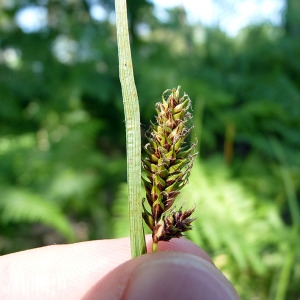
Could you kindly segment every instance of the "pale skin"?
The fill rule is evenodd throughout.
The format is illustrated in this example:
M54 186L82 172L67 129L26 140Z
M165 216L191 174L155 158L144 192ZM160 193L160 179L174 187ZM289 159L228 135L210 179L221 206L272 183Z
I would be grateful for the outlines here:
M86 299L111 299L115 300L128 299L153 299L158 300L167 299L198 299L202 300L209 299L240 299L231 284L214 265L212 261L206 253L196 245L184 238L173 239L169 242L159 242L158 252L140 256L134 259L130 259L130 245L129 238L93 241L66 245L54 245L11 254L0 257L0 299ZM148 251L151 251L150 237L147 236Z

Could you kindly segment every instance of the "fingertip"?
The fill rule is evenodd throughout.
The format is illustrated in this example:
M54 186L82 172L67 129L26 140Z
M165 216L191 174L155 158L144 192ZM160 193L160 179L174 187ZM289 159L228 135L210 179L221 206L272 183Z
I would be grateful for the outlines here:
M204 300L219 299L225 300L238 299L237 294L229 282L217 269L204 259L187 253L172 252L174 253L161 253L161 255L142 264L134 271L129 281L128 286L124 294L124 299L136 300L141 299L146 300L187 299L200 299Z
M191 241L185 238L181 238L177 239L171 239L170 241L166 242L162 241L158 243L158 251L174 251L192 254L194 255L202 258L214 265L213 261L207 253L197 245L195 244ZM150 236L146 236L147 245L147 249L148 253L152 253L152 240Z
M172 251L168 252L162 251L143 255L127 262L121 265L106 276L86 295L85 300L100 299L141 299L145 300L150 299L162 300L171 299L219 299L226 300L239 298L233 287L223 274L209 262L203 258L192 254Z

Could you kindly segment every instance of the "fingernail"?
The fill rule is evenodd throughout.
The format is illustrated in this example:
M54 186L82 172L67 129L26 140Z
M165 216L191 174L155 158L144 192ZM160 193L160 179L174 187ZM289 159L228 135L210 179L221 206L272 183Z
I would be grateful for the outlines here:
M231 299L239 299L238 295L227 279L210 263L196 256L188 254L173 252L164 259L155 259L140 266L136 270L133 274L126 292L125 299L135 300L136 299L150 300L183 299L199 299L203 300L210 299L220 299L224 300Z

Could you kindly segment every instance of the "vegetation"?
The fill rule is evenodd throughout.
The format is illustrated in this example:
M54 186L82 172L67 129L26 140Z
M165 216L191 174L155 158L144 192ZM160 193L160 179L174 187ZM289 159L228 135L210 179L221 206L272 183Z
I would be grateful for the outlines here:
M300 297L299 283L300 279L300 155L300 38L299 5L297 0L287 0L282 25L277 27L267 24L252 26L245 29L233 39L219 29L187 24L185 12L180 9L170 10L168 20L162 21L153 16L153 8L146 0L140 1L130 0L128 4L135 78L140 102L142 132L146 131L153 116L154 108L164 90L180 85L193 101L193 120L196 126L191 135L197 137L199 154L189 178L190 184L181 190L180 198L183 204L196 205L194 229L187 235L212 256L217 264L232 281L243 299L296 299ZM114 5L113 1L103 0L101 4L106 16L99 20L93 15L101 7L93 1L50 2L1 2L0 23L0 254L49 244L125 236L129 235L127 206L126 169L124 116L118 70L118 60L115 25L110 21ZM30 8L45 14L46 19L34 28L20 26L21 16Z
M142 211L141 186L141 141L140 118L139 102L135 84L131 53L129 30L127 11L127 4L126 0L115 0L116 24L117 38L119 61L119 74L122 92L125 119L127 172L128 208L129 212L130 232L131 255L133 258L147 252L143 226Z

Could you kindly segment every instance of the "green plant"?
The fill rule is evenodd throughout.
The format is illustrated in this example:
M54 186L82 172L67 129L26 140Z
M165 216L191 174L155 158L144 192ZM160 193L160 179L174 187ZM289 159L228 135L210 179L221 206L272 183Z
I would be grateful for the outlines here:
M296 242L288 232L288 228L282 222L275 203L261 197L257 202L257 195L247 185L243 184L237 179L232 177L230 168L222 161L221 156L204 161L196 160L189 181L189 188L183 190L178 200L181 203L185 203L187 198L191 202L196 204L195 214L200 216L193 223L193 230L187 233L188 237L210 254L216 264L226 275L237 289L242 299L252 299L256 298L263 299L275 299L278 277L273 275L278 273L287 258L286 254L296 248L288 245ZM273 283L275 291L270 290Z
M182 233L191 229L191 223L194 219L190 217L194 209L183 212L181 208L177 211L171 210L166 216L165 214L172 206L181 189L187 182L195 155L190 154L195 145L187 148L184 141L192 129L185 126L192 116L188 112L191 102L187 94L180 98L180 87L175 90L167 90L163 95L163 102L157 104L157 125L152 124L147 138L149 142L145 147L147 158L142 161L149 181L144 180L148 202L151 207L151 214L144 207L143 217L146 223L152 231L153 243L153 252L157 249L158 240L168 241L173 237L181 237ZM125 115L127 154L127 172L130 227L130 234L132 257L145 253L146 251L143 226L141 222L141 195L140 186L141 170L140 166L141 156L140 150L141 146L140 127L139 104L134 80L130 48L127 19L126 0L116 0L117 29L120 77ZM170 96L165 99L165 94L169 92Z
M115 2L116 10L118 47L119 59L119 69L125 116L126 131L127 167L128 193L129 208L130 230L131 252L133 257L140 255L146 252L146 249L144 233L142 221L141 188L141 145L139 104L134 78L129 39L127 16L126 0L116 0Z
M15 189L8 187L1 186L0 197L0 217L2 225L22 223L31 223L40 222L43 224L53 228L65 238L69 242L73 242L76 240L74 232L69 221L56 204L48 201L44 197L29 190L23 189ZM0 247L0 251L3 250L1 246Z

